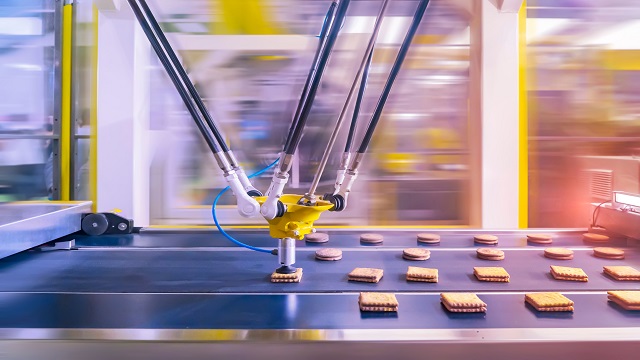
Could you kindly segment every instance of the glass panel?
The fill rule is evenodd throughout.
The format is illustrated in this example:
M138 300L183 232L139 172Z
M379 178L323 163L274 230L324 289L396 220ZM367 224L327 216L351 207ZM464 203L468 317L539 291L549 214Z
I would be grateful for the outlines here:
M469 192L467 116L469 54L468 15L452 2L432 2L394 87L346 212L323 215L323 224L468 224ZM155 1L148 1L181 57L236 154L248 172L256 171L275 159L280 151L315 49L313 38L319 31L329 2L308 0L216 1ZM225 185L218 168L157 60L152 75L152 131L162 140L164 151L155 154L152 170L151 197L155 223L211 223L210 207L214 197ZM287 192L303 194L308 188L359 64L380 5L380 1L353 1L310 116ZM369 84L360 117L361 125L368 122L415 9L416 2L391 2L374 57ZM332 190L351 112L336 145L320 183L319 194ZM256 50L245 35L276 35L269 39L274 50ZM224 223L242 222L235 209L220 209ZM270 180L269 173L254 182L259 189L265 190ZM235 35L236 39L209 37L220 34ZM235 201L229 195L221 204L231 204ZM288 39L277 35L295 35Z
M74 66L74 100L75 140L74 178L75 190L73 197L77 200L91 200L90 169L90 153L91 123L96 117L96 83L97 50L95 42L95 30L97 23L94 0L75 0L74 5Z
M2 82L0 89L0 201L24 200L46 198L48 193L47 189L53 187L52 155L53 150L51 138L54 128L54 2L42 0L5 0L0 3L0 78Z
M593 208L589 204L611 200L612 189L640 193L640 163L638 159L640 134L640 42L636 35L640 27L640 2L633 0L623 0L596 2L582 1L528 0L527 31L529 72L528 76L530 171L530 227L586 227L590 222Z

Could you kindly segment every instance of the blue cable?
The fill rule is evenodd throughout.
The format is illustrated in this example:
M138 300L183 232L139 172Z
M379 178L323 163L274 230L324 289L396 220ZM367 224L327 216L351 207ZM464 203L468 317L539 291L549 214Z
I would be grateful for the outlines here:
M216 207L219 200L224 193L230 189L228 185L217 195L212 205L212 216L215 224L220 233L224 236L229 240L239 246L252 250L265 253L273 254L274 251L251 246L243 243L235 239L223 230L218 221L216 213ZM278 163L279 159L277 159L266 167L259 171L247 177L252 178L260 175L267 171L273 167Z

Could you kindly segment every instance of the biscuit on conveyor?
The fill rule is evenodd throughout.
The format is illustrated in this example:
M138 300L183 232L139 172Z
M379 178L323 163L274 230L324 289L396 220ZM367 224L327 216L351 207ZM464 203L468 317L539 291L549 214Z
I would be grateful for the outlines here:
M613 260L619 260L624 259L625 255L624 251L620 249L613 248L607 247L595 247L597 248L593 248L594 257L595 256L601 258Z
M383 276L383 270L374 268L356 268L348 274L348 280L351 281L378 283Z
M428 244L439 244L441 239L440 235L427 233L419 233L417 236L417 240L419 243Z
M640 281L640 271L630 266L603 266L604 273L616 280L621 281Z
M428 260L430 257L430 251L425 249L417 248L409 248L403 250L403 258L407 260L412 260L417 261Z
M394 294L386 293L365 292L361 292L358 300L359 306L361 311L382 312L397 312L398 308L398 302Z
M498 244L498 237L493 235L485 234L481 234L483 235L478 235L474 236L474 242L480 244L490 245L494 245Z
M548 312L574 311L574 302L558 292L542 292L540 293L531 293L525 294L525 302L533 306L537 311Z
M315 232L317 233L310 233L304 236L306 242L313 243L324 243L328 242L330 236L326 233L321 233Z
M640 310L640 291L608 291L608 300L614 302L626 310Z
M563 248L546 248L544 251L544 256L551 259L560 260L569 260L573 259L573 251L569 249Z
M441 293L441 302L449 312L486 312L487 308L487 304L482 301L476 294L470 293Z
M290 274L284 274L278 273L274 271L271 275L271 282L276 283L298 283L301 281L302 275L302 268L297 268L295 272Z
M527 241L532 243L541 244L550 244L553 242L552 237L551 235L547 234L527 234Z
M320 249L315 252L315 258L319 260L326 261L336 261L342 259L342 251L338 249L330 248L322 248L324 249Z
M479 248L476 250L477 256L479 259L496 261L504 260L505 256L503 251L502 250L486 248Z
M510 282L510 276L506 270L502 267L474 267L474 274L478 280L482 281L497 282Z
M594 233L584 233L583 236L583 240L590 242L607 242L609 239L609 237L605 235Z
M406 280L409 281L423 282L438 283L438 269L426 268L421 267L409 266L406 276Z
M555 266L551 265L551 273L553 277L557 280L579 281L584 282L588 282L588 277L586 273L580 268L576 268L560 266Z
M379 234L371 233L365 233L360 235L360 242L364 244L382 244L383 242L383 235Z

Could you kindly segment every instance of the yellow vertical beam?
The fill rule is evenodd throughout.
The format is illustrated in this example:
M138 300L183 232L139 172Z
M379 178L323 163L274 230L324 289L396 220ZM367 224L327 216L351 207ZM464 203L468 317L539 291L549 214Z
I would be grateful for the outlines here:
M97 96L98 66L98 7L93 3L92 28L92 34L91 71L91 77L90 120L90 133L89 166L89 197L92 202L92 211L97 212L97 119Z
M60 132L60 149L59 153L60 165L60 200L66 201L70 200L70 193L72 170L70 167L71 161L71 98L72 84L71 80L72 74L72 54L73 8L71 3L63 6L62 33L61 81L61 98L62 102L61 107Z
M529 198L528 193L529 186L528 179L529 166L528 168L528 101L527 78L527 49L526 34L527 4L526 0L524 0L518 15L519 47L519 146L519 200L518 198L519 210L518 223L520 228L528 228L528 202Z
M264 0L210 0L212 7L217 9L220 16L214 33L231 34L241 34L264 35L277 34L281 32L271 12L271 7L268 1Z

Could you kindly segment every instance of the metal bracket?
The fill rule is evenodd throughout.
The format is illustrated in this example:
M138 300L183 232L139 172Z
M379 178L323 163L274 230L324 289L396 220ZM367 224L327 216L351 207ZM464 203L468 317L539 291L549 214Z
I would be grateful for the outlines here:
M45 252L43 251L65 250L77 250L77 248L75 243L75 239L71 239L73 240L69 240L54 242L45 244L33 249L36 251Z

